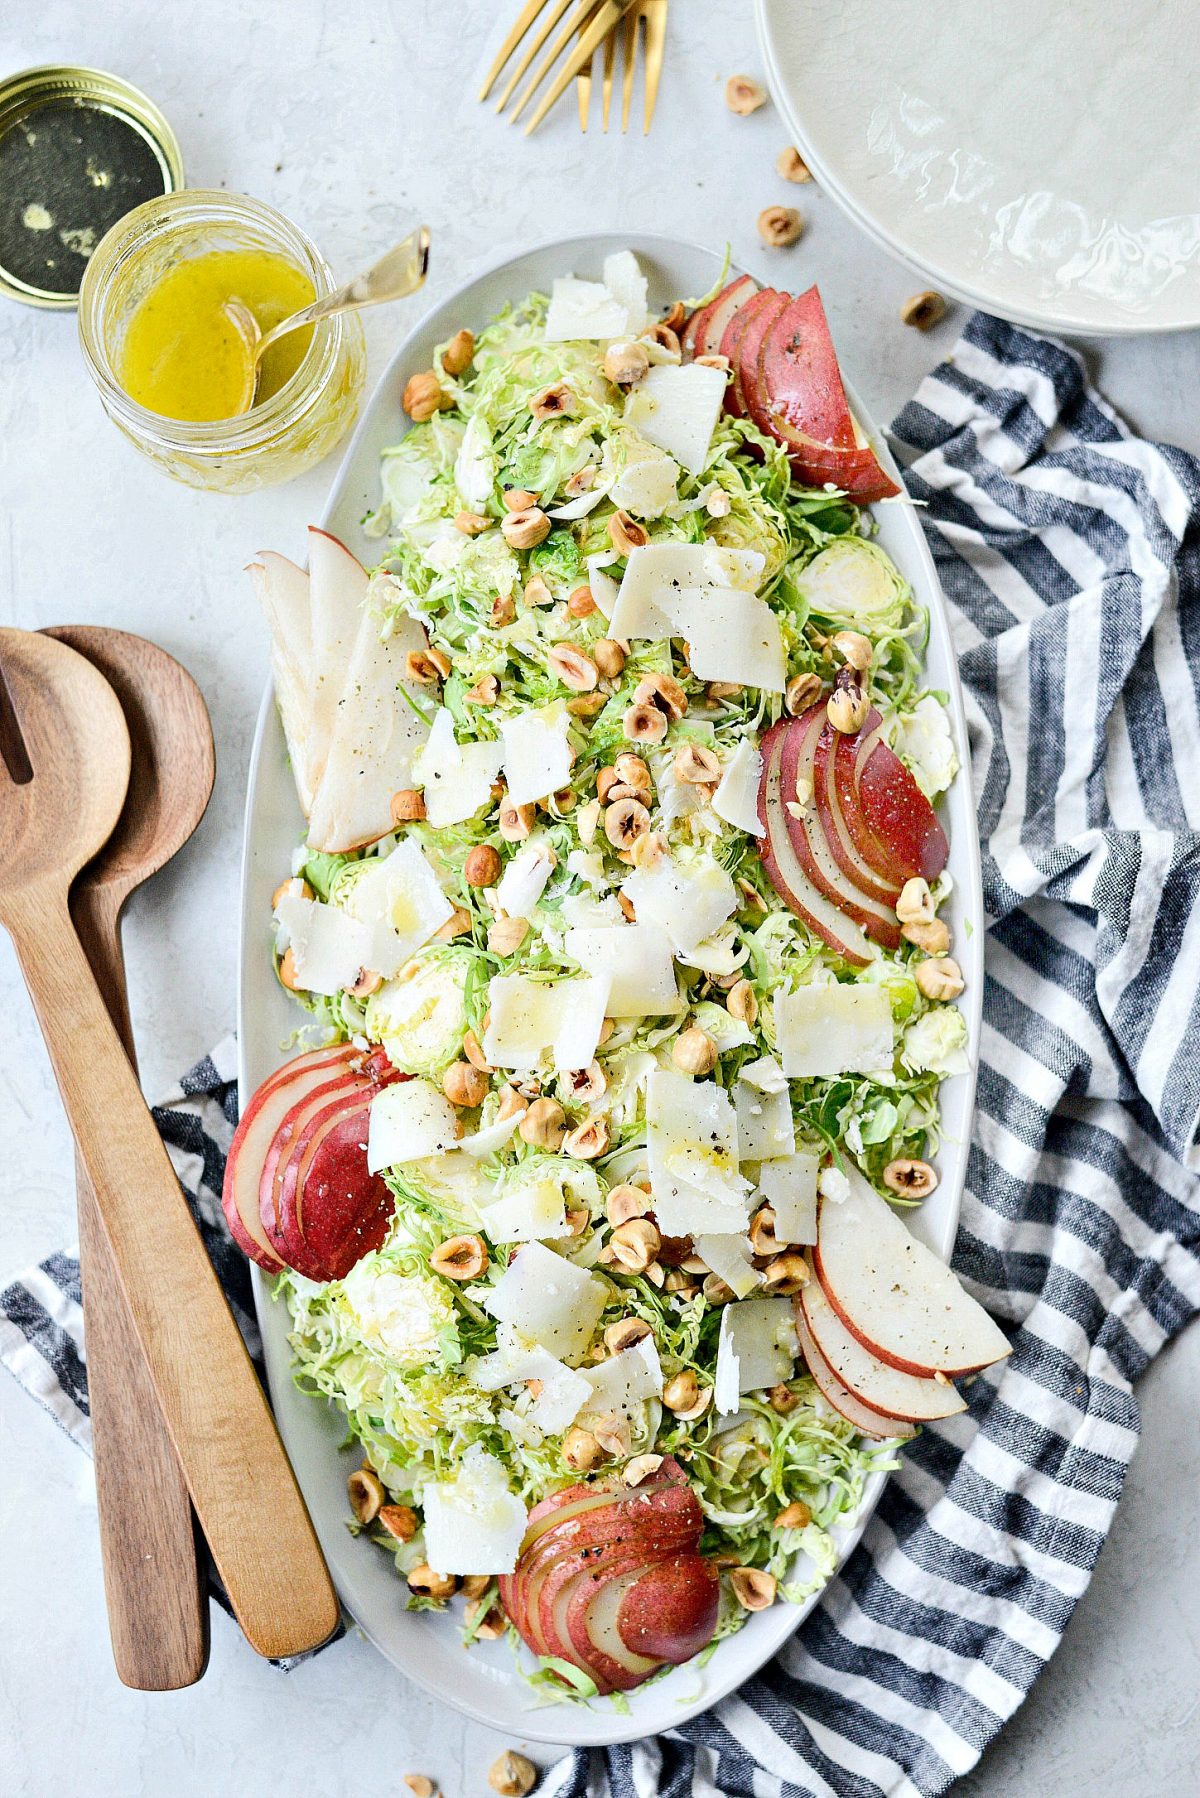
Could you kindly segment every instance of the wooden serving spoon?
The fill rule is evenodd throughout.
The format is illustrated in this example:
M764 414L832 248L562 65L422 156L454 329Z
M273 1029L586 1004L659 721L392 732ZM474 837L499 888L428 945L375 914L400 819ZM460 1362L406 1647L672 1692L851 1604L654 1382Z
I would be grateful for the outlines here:
M129 781L130 741L120 703L100 673L69 646L37 633L1 629L0 665L11 700L11 715L0 723L0 917L9 932L36 1009L78 1150L91 1182L123 1294L203 1530L243 1631L258 1653L277 1658L303 1653L325 1641L337 1626L340 1609L313 1530L262 1391L71 921L68 899L71 882L102 848L120 818Z
M116 1670L124 1685L143 1690L173 1690L195 1683L203 1675L208 1658L208 1596L191 1503L122 1292L87 1173L77 1156L77 1196L89 1397L106 1602ZM44 632L85 656L110 684L120 703L131 738L132 764L127 798L114 834L73 884L70 904L75 928L129 1059L136 1069L121 936L122 909L135 888L165 865L192 835L208 805L215 769L211 724L198 686L172 656L141 637L102 627L64 625Z

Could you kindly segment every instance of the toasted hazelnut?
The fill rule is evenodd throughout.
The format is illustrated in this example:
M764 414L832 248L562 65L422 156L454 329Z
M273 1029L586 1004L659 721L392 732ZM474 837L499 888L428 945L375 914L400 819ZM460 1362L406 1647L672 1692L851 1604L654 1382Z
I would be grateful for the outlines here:
M567 1208L565 1215L565 1222L572 1237L581 1237L586 1234L591 1222L590 1213L586 1207Z
M717 1307L730 1303L735 1297L734 1292L720 1276L714 1273L709 1273L702 1282L702 1291L705 1298L710 1305Z
M532 1789L538 1778L537 1768L525 1755L507 1749L492 1765L488 1774L488 1784L503 1798L524 1798Z
M773 205L766 208L758 215L757 226L760 239L769 247L787 247L796 243L802 234L804 226L802 216L796 209Z
M501 875L501 859L497 851L490 845L477 845L468 852L464 864L464 876L468 884L475 888L493 887Z
M350 1474L347 1481L347 1489L352 1511L357 1521L362 1525L370 1524L377 1516L386 1496L384 1486L375 1472L365 1465Z
M585 1160L596 1159L607 1151L609 1144L609 1127L605 1119L597 1117L589 1120L568 1132L562 1143L562 1153L573 1158Z
M656 1225L646 1217L636 1217L614 1227L610 1241L618 1264L629 1272L644 1272L655 1258L661 1245L661 1237Z
M921 994L933 1001L951 1001L964 991L965 983L960 967L954 959L948 956L940 956L917 963L913 974Z
M444 371L453 376L463 373L472 361L475 348L474 334L468 328L461 328L451 339L442 351L441 360Z
M497 703L501 686L498 677L492 673L481 677L478 682L464 693L463 697L465 702L489 707Z
M681 355L681 347L678 335L664 320L650 324L640 334L644 341L654 343L661 351L665 351L669 357L679 359Z
M528 1144L556 1154L561 1148L566 1131L566 1116L562 1106L552 1099L543 1097L535 1100L529 1107L518 1126L518 1132L522 1140Z
M578 619L584 619L594 614L598 609L590 587L584 584L572 591L567 600L567 611L569 616Z
M721 764L714 752L697 744L688 743L681 746L675 756L673 766L676 779L689 785L703 785L719 782L721 775Z
M950 933L947 925L943 919L936 917L927 922L917 921L903 924L901 936L931 957L944 957L950 947Z
M792 1295L809 1283L810 1271L805 1257L794 1250L774 1256L763 1271L762 1286L764 1292L775 1295Z
M429 1258L432 1270L448 1278L461 1282L475 1279L485 1271L488 1261L488 1251L482 1238L474 1234L464 1234L448 1239L435 1248Z
M284 952L278 963L278 977L282 985L287 989L294 992L305 990L300 981L296 970L294 952L290 945Z
M684 303L677 299L665 313L661 322L677 333L681 333L688 317L688 312Z
M594 1433L575 1424L566 1432L562 1442L562 1458L566 1465L577 1471L588 1471L601 1463L605 1458L605 1454Z
M610 344L603 359L603 372L609 381L620 386L631 386L646 374L650 365L649 356L643 344L635 339L618 339Z
M919 1199L927 1197L938 1185L938 1174L930 1164L922 1160L910 1159L897 1159L886 1165L883 1174L884 1184L891 1190L910 1198Z
M796 675L788 682L785 694L785 708L792 716L797 716L804 712L820 698L822 693L822 683L818 675L811 671Z
M513 1116L524 1116L529 1110L529 1101L509 1083L500 1088L497 1121L504 1121Z
M767 1204L758 1208L751 1220L748 1233L753 1253L758 1256L774 1256L786 1248L787 1244L775 1234L775 1215L773 1209Z
M610 794L620 782L620 778L617 774L615 765L604 765L597 770L596 780L597 796L602 806L608 802Z
M499 833L503 840L511 842L525 840L531 833L536 817L536 807L530 803L515 805L505 799L499 810L498 825Z
M508 513L501 522L501 529L507 543L514 549L523 550L535 547L549 535L552 521L540 507L533 506L521 512Z
M935 290L925 290L911 297L901 306L900 317L904 324L924 332L928 331L945 317L948 306L943 296Z
M645 527L637 522L626 512L618 509L609 520L608 531L611 541L620 556L627 556L636 548L643 547L649 542L649 535Z
M782 1416L791 1412L799 1402L798 1397L786 1383L780 1383L769 1389L767 1397L772 1409Z
M466 1059L473 1067L484 1073L489 1073L493 1071L492 1066L487 1061L476 1033L469 1029L465 1033L463 1043L463 1052Z
M458 1061L451 1064L442 1075L442 1089L445 1096L456 1107L472 1109L482 1104L490 1088L490 1083L487 1075L468 1061Z
M547 655L547 663L550 670L563 685L576 692L586 692L595 689L598 683L599 675L596 663L583 651L568 643L560 642L552 646Z
M502 496L505 509L511 513L519 513L534 507L538 504L539 495L529 490L517 489L506 489Z
M453 522L456 529L461 533L470 537L479 536L490 528L492 521L485 515L464 509L456 513Z
M723 517L728 516L732 508L731 496L724 489L715 486L710 491L705 502L705 509L711 517ZM722 363L728 366L728 358L703 357L695 359L705 366L718 366ZM737 683L710 683L710 685L730 685L737 689Z
M688 698L681 685L672 676L663 674L646 675L639 683L634 694L634 704L653 704L672 721L677 721L686 714L688 707Z
M641 869L655 866L667 852L666 839L658 832L647 832L636 840L627 854L628 859L635 868Z
M275 890L271 898L271 908L273 912L283 898L292 894L311 901L315 896L312 888L307 881L297 879L293 877L282 882Z
M407 382L403 391L402 404L404 411L416 422L428 421L438 410L452 406L452 401L441 387L435 372L431 370L411 376Z
M383 1505L379 1510L377 1521L391 1537L399 1541L409 1541L414 1537L419 1526L416 1512L408 1505Z
M558 382L540 391L530 402L530 410L535 420L540 422L569 415L573 411L574 395L569 385L564 382Z
M664 1405L677 1415L689 1412L698 1401L700 1393L699 1383L694 1372L690 1369L684 1369L672 1377L665 1385L662 1396Z
M451 941L460 936L471 933L472 927L471 913L461 907L455 907L450 918L434 933L433 941Z
M618 905L623 915L628 922L633 923L637 922L636 909L633 902L623 890L617 892ZM628 789L617 789L623 797L627 795Z
M615 1354L633 1346L651 1335L651 1326L643 1319L631 1316L619 1320L607 1326L604 1333L605 1345Z
M931 922L936 915L934 903L928 883L922 877L913 877L904 884L896 904L896 915L902 924Z
M535 574L524 584L523 597L526 605L536 608L548 607L554 603L554 596L548 584L540 574Z
M572 716L585 719L594 717L602 710L607 702L605 694L601 692L577 695L566 701L566 709Z
M594 1103L607 1091L607 1079L598 1061L593 1060L586 1068L571 1071L566 1077L568 1083L570 1100L573 1105L582 1105Z
M464 1599L478 1599L486 1592L488 1587L492 1582L492 1576L481 1574L477 1575L460 1576L460 1592Z
M601 678L608 680L616 680L623 671L627 657L625 648L616 640L604 638L592 645L592 655Z
M623 798L607 807L604 816L604 825L606 837L615 848L626 849L650 828L650 813L639 800L632 798Z
M424 799L420 792L412 789L405 789L397 792L392 796L390 807L391 818L394 825L400 825L425 820L426 810Z
M641 757L629 751L620 751L615 759L614 768L618 781L636 793L650 795L652 791L652 779L649 767Z
M476 1624L474 1640L497 1640L507 1632L507 1621L502 1607L494 1600L489 1602L479 1597L467 1603L464 1613L465 1620L468 1625ZM476 1623L482 1612L482 1620Z
M686 1074L693 1076L704 1076L712 1071L717 1062L717 1049L712 1037L696 1024L681 1033L673 1042L671 1054L674 1065Z
M612 1226L618 1226L633 1219L646 1216L652 1209L651 1195L641 1187L628 1183L621 1183L611 1188L606 1199L606 1215Z
M435 1787L433 1781L423 1774L409 1773L403 1776L404 1783L415 1798L435 1798Z
M776 1577L763 1568L735 1567L729 1572L730 1586L742 1608L753 1613L769 1608L775 1599L777 1584Z
M454 1595L458 1584L456 1576L437 1573L426 1564L422 1563L407 1574L407 1583L413 1592L436 1599L445 1599Z
M870 701L864 689L858 685L837 687L827 701L826 712L830 724L835 731L848 735L856 734L864 725L870 709Z
M796 184L810 183L814 177L795 146L787 146L777 156L775 165L776 171L782 178Z
M405 660L405 677L408 681L424 685L436 684L447 670L442 669L432 650L424 651L408 651ZM442 655L441 660L447 659Z
M773 1528L782 1530L803 1529L812 1522L812 1512L809 1506L802 1501L793 1501L777 1514L773 1521Z
M758 1014L758 1002L752 984L742 977L726 994L726 1009L731 1016L750 1027L755 1024Z
M633 742L660 743L666 738L668 727L668 718L657 707L649 703L639 703L628 707L623 718L623 730L626 737Z
M633 1458L625 1466L622 1473L623 1480L630 1486L638 1486L659 1471L665 1458L660 1454L646 1453Z
M490 621L493 628L500 629L512 624L516 615L516 604L514 596L510 593L503 595L497 595L491 600Z
M740 116L747 116L765 104L768 97L765 87L751 76L743 74L737 74L728 78L725 88L725 102L730 111Z
M689 1300L700 1290L699 1283L680 1267L667 1270L664 1289L668 1292Z
M487 936L487 945L490 952L501 957L506 957L515 953L527 937L530 927L528 920L521 916L511 916L496 919L489 928Z
M365 968L360 969L354 981L342 989L349 995L357 999L367 998L379 989L383 983L381 974Z

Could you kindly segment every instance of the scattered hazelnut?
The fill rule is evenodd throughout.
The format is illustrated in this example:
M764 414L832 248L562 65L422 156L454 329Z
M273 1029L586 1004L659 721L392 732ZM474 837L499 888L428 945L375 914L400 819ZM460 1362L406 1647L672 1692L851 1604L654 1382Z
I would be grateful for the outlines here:
M775 1599L777 1584L776 1577L764 1569L741 1567L734 1567L729 1574L730 1584L736 1598L744 1610L755 1612L769 1608Z
M496 919L489 928L487 936L487 946L491 953L503 957L514 954L524 941L530 929L529 921L520 915Z
M717 1050L714 1041L701 1027L693 1025L676 1037L672 1049L672 1062L683 1072L692 1076L705 1076L714 1069L717 1059Z
M835 689L827 702L826 710L829 723L835 731L847 735L854 735L863 727L870 709L870 701L864 689L858 685L844 685Z
M606 1457L594 1433L576 1424L568 1430L562 1441L562 1457L566 1465L577 1471L588 1471L601 1463Z
M567 600L567 611L569 616L579 619L583 619L593 615L598 609L590 587L585 585L572 591Z
M559 382L542 390L530 401L530 410L535 420L542 421L569 415L573 408L574 395L570 387L564 382Z
M551 606L554 601L554 596L548 584L540 574L535 574L524 584L523 597L526 605L537 608Z
M647 1218L638 1217L614 1227L610 1241L617 1263L628 1272L645 1272L656 1256L661 1245L661 1237L656 1225Z
M623 1479L629 1486L637 1486L658 1472L663 1463L664 1457L658 1454L648 1453L632 1458L623 1469Z
M460 936L471 933L472 921L470 913L462 907L456 907L451 916L434 934L433 941L451 941Z
M628 707L623 718L623 730L627 739L634 742L659 743L666 738L669 722L665 714L651 703L639 703Z
M928 331L946 316L947 304L943 296L935 290L925 290L908 298L901 308L900 315L903 323L924 332Z
M612 1353L618 1353L633 1346L651 1335L651 1327L645 1320L635 1317L626 1317L607 1326L604 1333L604 1342Z
M490 1604L481 1597L469 1602L465 1607L464 1615L467 1625L476 1624L474 1640L497 1640L506 1633L507 1621L501 1606L493 1600ZM476 1623L482 1612L482 1620Z
M576 692L592 691L597 685L599 678L597 665L590 656L571 644L560 642L552 646L547 655L547 663L550 670L563 685Z
M509 594L497 595L492 600L490 612L490 620L492 628L501 629L513 623L516 615L516 604L513 595Z
M418 1521L416 1513L409 1505L383 1505L379 1510L377 1521L391 1537L399 1541L410 1541L415 1535L418 1528Z
M492 1764L488 1774L488 1784L503 1798L523 1798L530 1792L538 1777L537 1769L527 1757L512 1750L507 1750Z
M467 1061L456 1061L447 1068L442 1077L442 1089L445 1096L456 1107L473 1109L482 1104L490 1088L488 1075Z
M634 692L634 705L649 703L655 705L670 719L676 721L684 716L688 708L688 698L681 685L671 675L656 674L643 677Z
M768 247L787 247L797 243L803 232L803 219L797 210L773 204L758 215L757 226L760 238Z
M422 794L418 791L410 789L397 791L392 798L390 808L392 823L398 825L425 820L426 808Z
M931 892L927 882L922 877L912 877L902 887L896 906L896 914L902 924L931 922L936 914Z
M502 863L498 853L491 845L477 845L468 852L464 864L464 876L468 884L475 888L493 887L500 877Z
M832 647L840 654L847 665L861 673L869 669L874 654L870 640L862 633L850 630L843 630L834 634L830 641Z
M503 493L503 502L507 511L514 513L525 511L537 505L539 496L530 490L512 489L506 489Z
M679 359L681 355L681 347L678 335L664 320L650 325L640 334L644 341L653 343L661 350L667 352L668 356Z
M489 529L492 521L485 515L467 510L460 510L455 516L453 522L456 529L461 533L470 537L479 536Z
M884 1184L891 1190L910 1198L919 1199L927 1197L938 1185L938 1175L935 1169L925 1161L912 1159L897 1159L886 1165L883 1174Z
M415 1593L437 1599L445 1599L453 1596L457 1589L457 1580L456 1576L437 1573L423 1562L407 1574L407 1582L411 1590Z
M950 947L950 933L947 925L943 919L936 917L927 922L917 921L903 924L901 934L903 938L912 943L926 954L935 957L944 957Z
M584 1160L596 1159L607 1151L609 1144L609 1127L605 1119L597 1117L587 1121L567 1133L562 1142L562 1153L573 1158Z
M768 96L765 87L755 79L745 74L737 74L728 78L725 88L725 102L730 111L740 116L747 116L766 104Z
M780 1383L769 1389L767 1396L772 1409L778 1414L785 1415L791 1412L799 1402L799 1398L787 1384Z
M284 952L280 959L278 966L278 976L281 983L286 989L294 992L305 990L300 982L296 969L293 949L289 946Z
M471 1234L457 1236L444 1241L430 1255L430 1267L436 1272L455 1281L464 1282L477 1278L487 1268L488 1256L486 1245L480 1236Z
M628 1183L621 1183L611 1187L606 1200L606 1217L614 1227L636 1218L645 1216L652 1208L651 1195L641 1187Z
M719 782L721 775L721 765L717 756L710 750L697 744L688 743L681 746L675 756L673 766L676 779L686 784L703 785Z
M357 999L367 998L382 986L382 976L375 971L361 968L354 981L342 989L349 995Z
M347 1488L352 1511L357 1521L363 1525L369 1524L377 1517L386 1495L382 1482L371 1468L364 1466L348 1475Z
M487 1061L476 1033L469 1029L464 1033L463 1052L466 1059L472 1066L484 1073L489 1073L493 1071L492 1066Z
M750 982L744 978L739 980L726 994L726 1008L731 1016L751 1027L756 1023L758 1012L758 1004L756 995Z
M498 829L503 840L511 842L525 840L531 833L536 817L536 807L531 803L516 805L506 799L499 808Z
M807 1527L812 1522L812 1513L810 1507L802 1501L794 1501L786 1506L774 1519L772 1528L783 1530L800 1529Z
M410 1773L404 1775L404 1782L415 1798L435 1798L435 1788L433 1782L425 1775Z
M619 339L610 344L603 361L603 372L609 381L620 386L631 386L646 374L650 365L648 353L643 343L633 339Z
M785 695L785 708L792 716L797 716L804 712L820 698L822 693L822 682L816 674L810 671L796 675L787 684Z
M626 849L650 828L650 812L636 799L624 798L609 806L604 813L605 836L615 849Z
M431 370L411 376L405 386L402 399L403 410L416 422L425 422L439 410L449 407L452 403L441 387L435 372Z
M954 959L948 956L940 956L917 963L914 976L919 989L924 996L932 1001L951 1001L964 991L965 983L960 967Z
M785 180L798 184L810 183L813 179L812 173L798 151L794 146L787 146L777 156L775 165L777 173Z
M533 548L549 535L552 523L546 513L535 505L521 512L507 514L501 523L501 529L507 543L514 549L521 550Z
M788 1251L773 1258L763 1271L762 1287L764 1292L774 1295L793 1295L809 1283L810 1271L805 1256L794 1251Z
M518 1132L522 1140L528 1144L556 1154L560 1149L566 1132L566 1116L562 1106L552 1099L542 1097L535 1100L527 1109L518 1126Z
M312 888L308 882L293 877L284 881L277 887L272 895L271 906L272 912L276 909L283 898L295 892L296 896L309 900L313 899L315 895Z
M461 328L450 340L443 350L441 358L443 370L451 376L456 376L464 372L473 359L475 344L473 333L469 329Z
M645 527L637 522L627 513L618 509L609 520L608 532L615 549L620 556L627 557L635 548L644 547L649 541L649 535Z

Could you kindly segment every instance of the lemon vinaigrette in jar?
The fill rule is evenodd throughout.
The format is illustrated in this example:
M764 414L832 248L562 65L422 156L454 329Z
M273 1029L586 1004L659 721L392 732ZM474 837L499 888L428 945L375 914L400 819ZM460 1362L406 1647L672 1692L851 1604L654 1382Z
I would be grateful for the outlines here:
M129 213L108 232L89 262L80 297L80 334L84 355L109 415L135 444L166 471L189 484L218 491L244 492L289 479L321 460L344 435L357 410L366 370L361 325L353 315L342 315L283 336L263 357L253 407L244 411L247 350L244 332L226 306L238 301L264 334L283 318L334 289L331 271L307 237L273 209L244 197L194 188L151 201Z

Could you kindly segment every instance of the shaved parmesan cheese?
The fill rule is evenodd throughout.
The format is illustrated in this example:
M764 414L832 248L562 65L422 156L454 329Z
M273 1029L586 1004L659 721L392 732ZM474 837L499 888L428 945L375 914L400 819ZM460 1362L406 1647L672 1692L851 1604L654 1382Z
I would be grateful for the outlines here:
M460 1126L455 1109L440 1091L422 1078L391 1083L379 1091L371 1102L369 1110L368 1169L373 1174L383 1169L444 1152L456 1145Z
M648 283L634 254L630 251L620 251L606 257L603 264L603 282L608 291L625 309L625 333L636 337L645 329L648 322Z
M689 474L698 475L707 460L713 432L724 402L728 371L696 363L653 366L627 397L624 416L643 436L671 454Z
M761 1390L792 1378L797 1348L792 1301L785 1296L760 1299L748 1299L727 1305L722 1309L715 1380L715 1402L718 1413L725 1416L737 1410L740 1395Z
M346 893L345 911L372 929L372 945L367 967L390 980L453 914L453 909L416 840L404 840L385 857L371 859Z
M696 1252L712 1271L727 1284L738 1298L744 1298L761 1284L762 1275L752 1265L752 1247L747 1235L701 1235L695 1239Z
M755 835L762 835L765 829L758 816L758 802L763 763L761 754L749 738L741 738L733 756L725 767L712 802L713 809L720 818L737 828Z
M504 1465L476 1443L464 1452L455 1480L426 1485L420 1497L424 1514L425 1553L429 1564L439 1573L461 1575L511 1573L514 1569L528 1520L528 1511L520 1499L509 1491Z
M630 553L610 621L614 637L659 639L682 634L675 612L680 595L685 588L733 588L753 595L765 561L758 551L726 549L713 543L656 542L636 548Z
M734 1089L740 1157L744 1161L767 1162L791 1155L796 1147L790 1096L786 1079L774 1057L764 1057L742 1069Z
M539 841L529 844L509 862L496 889L496 902L502 911L510 917L529 917L541 896L556 864L556 854L547 842Z
M589 514L606 496L604 488L586 491L570 501L549 510L547 515L556 522L574 521Z
M639 517L658 518L677 500L678 467L671 457L649 444L631 445L620 473L610 486L608 496L613 504Z
M893 1068L894 1040L891 1006L885 987L860 983L804 987L793 993L775 993L774 1014L776 1044L784 1071L789 1078L809 1077L832 1078L847 1072L869 1073Z
M661 1396L663 1389L663 1375L654 1336L648 1336L586 1371L583 1376L591 1390L582 1410L584 1417L616 1416L618 1423L633 1421L638 1407L648 1399Z
M496 1320L512 1324L561 1359L581 1356L587 1348L606 1303L607 1289L604 1282L535 1241L520 1248L499 1280L483 1297L483 1306Z
M468 820L490 800L490 789L498 774L504 751L500 743L476 742L460 746L456 740L452 714L442 706L435 715L428 739L413 761L412 772L413 783L423 789L427 821L435 830Z
M304 990L325 995L335 994L356 981L361 970L372 967L373 933L369 928L337 908L302 896L296 881L280 899L273 913L281 935L280 946L291 948L297 982Z
M767 602L736 587L685 587L676 597L672 607L675 631L689 642L689 661L693 674L700 680L720 680L749 685L771 692L782 692L786 684L786 659L779 621Z
M627 334L627 308L602 282L591 282L569 276L556 278L552 287L544 334L546 342L588 341L607 340Z
M758 1173L758 1191L762 1201L771 1207L775 1219L774 1232L777 1239L790 1245L806 1246L816 1243L817 1189L820 1158L817 1151L800 1148L788 1157L764 1163Z
M617 558L614 552L605 552L586 557L588 584L597 607L606 619L610 619L617 600L618 587L606 570Z
M503 721L501 728L504 743L503 768L510 801L514 806L537 802L568 785L571 764L567 736L569 718L564 707L554 705L541 710L522 713Z
M481 513L490 499L497 470L497 458L493 448L491 435L484 417L477 410L469 419L455 460L454 483L465 507Z
M737 892L729 875L708 854L686 863L677 863L664 855L650 867L636 870L622 885L622 891L632 903L638 922L657 924L666 932L677 954L691 953L726 921L737 906Z
M488 1237L495 1243L525 1242L563 1237L571 1234L566 1219L565 1195L561 1181L547 1173L538 1177L521 1181L505 1191L500 1199L480 1211L481 1220Z
M592 1393L587 1377L569 1368L544 1348L523 1338L511 1325L499 1324L497 1332L498 1347L496 1351L469 1364L465 1371L470 1383L483 1391L495 1391L534 1380L541 1382L542 1390L525 1418L547 1434L560 1434L568 1428Z
M608 1015L619 1018L676 1013L680 1006L669 939L661 927L651 922L608 927L574 928L566 933L565 952L591 973L610 982L607 1004Z
M495 1153L509 1141L519 1124L519 1115L515 1114L506 1119L498 1120L459 1140L457 1147L470 1156L481 1159Z
M649 1073L646 1083L647 1157L659 1228L667 1235L731 1234L746 1230L748 1182L739 1173L736 1111L723 1089L712 1081L696 1081L676 1072L657 1068Z
M529 1072L550 1059L559 1071L572 1072L588 1065L594 1056L608 1001L608 982L601 976L580 981L544 983L526 975L493 976L488 991L490 1018L482 1044L485 1059L494 1066Z

